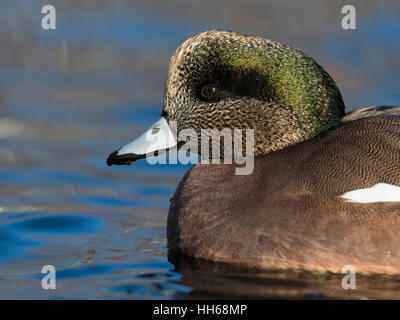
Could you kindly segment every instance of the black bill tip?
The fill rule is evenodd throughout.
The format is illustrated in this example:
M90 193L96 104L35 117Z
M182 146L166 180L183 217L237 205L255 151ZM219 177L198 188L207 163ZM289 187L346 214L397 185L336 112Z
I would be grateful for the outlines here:
M135 161L146 157L146 155L139 155L131 153L120 155L118 155L118 150L113 152L108 156L108 157L106 162L108 166L115 165L130 165L134 163Z

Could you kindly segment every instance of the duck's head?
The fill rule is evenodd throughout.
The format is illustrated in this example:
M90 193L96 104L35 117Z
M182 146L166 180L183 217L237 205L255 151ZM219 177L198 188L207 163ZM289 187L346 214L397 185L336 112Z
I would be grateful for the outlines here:
M257 37L239 34L234 32L214 30L200 33L185 41L172 56L165 88L164 104L160 120L142 136L111 154L107 161L108 165L130 163L152 152L170 148L177 144L173 136L169 124L174 121L178 133L183 129L193 128L200 136L200 129L254 129L254 155L257 156L281 149L308 139L339 124L340 120L345 114L343 101L339 90L327 72L311 58L297 49L272 41Z

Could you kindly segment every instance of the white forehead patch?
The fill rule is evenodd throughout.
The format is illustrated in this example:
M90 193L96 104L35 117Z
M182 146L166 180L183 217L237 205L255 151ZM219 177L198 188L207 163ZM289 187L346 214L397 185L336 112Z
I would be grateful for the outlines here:
M368 203L381 202L400 202L400 187L388 184L383 183L379 183L369 188L360 189L347 192L338 197L348 200L346 202Z

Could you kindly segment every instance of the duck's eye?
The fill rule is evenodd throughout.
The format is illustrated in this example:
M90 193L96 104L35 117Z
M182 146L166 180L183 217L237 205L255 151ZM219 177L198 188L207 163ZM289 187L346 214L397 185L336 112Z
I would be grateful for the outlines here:
M202 96L207 99L209 99L217 96L220 91L219 87L216 85L205 85L202 89Z

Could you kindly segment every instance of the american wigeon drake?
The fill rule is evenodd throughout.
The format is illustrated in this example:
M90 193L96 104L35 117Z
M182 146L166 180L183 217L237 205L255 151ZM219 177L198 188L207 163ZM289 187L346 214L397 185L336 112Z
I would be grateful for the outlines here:
M184 176L172 198L168 215L167 236L169 249L191 256L219 262L225 262L263 269L294 269L340 273L345 265L352 265L357 273L400 274L400 107L370 107L345 114L345 108L340 91L326 71L311 58L297 49L266 39L225 31L215 30L198 34L184 42L171 58L161 119L150 133L170 132L168 124L176 120L178 132L184 128L194 128L197 132L204 128L254 128L254 172L249 175L235 175L236 164L197 164ZM177 141L154 144L147 148L144 136L111 154L106 162L110 165L131 163L146 156L147 152L174 147Z

